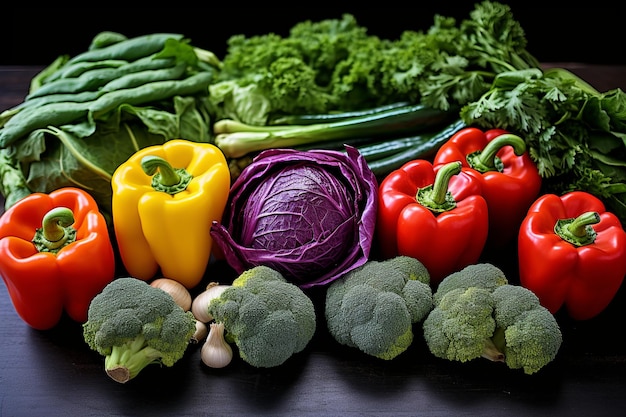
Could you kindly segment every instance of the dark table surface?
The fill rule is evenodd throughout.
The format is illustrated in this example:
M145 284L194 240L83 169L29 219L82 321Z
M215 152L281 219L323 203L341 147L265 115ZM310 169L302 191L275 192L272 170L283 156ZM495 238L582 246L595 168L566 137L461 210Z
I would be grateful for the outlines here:
M219 370L207 368L200 360L200 346L190 346L184 357L171 368L150 365L138 377L126 384L116 383L104 374L102 358L84 344L80 325L65 318L53 330L39 331L29 328L15 313L5 285L0 285L0 417L71 416L238 416L242 415L297 416L432 416L455 415L496 416L508 415L585 416L624 415L626 408L626 342L624 336L626 309L626 289L622 288L608 308L597 317L578 323L557 312L564 340L556 360L532 376L480 358L466 364L437 359L430 354L417 327L415 340L410 348L392 361L378 360L337 344L328 335L323 320L319 320L316 335L304 351L295 355L280 367L266 369L253 368L236 357L228 367ZM24 98L30 79L41 67L0 67L0 111L19 103ZM549 65L566 66L603 92L617 87L626 89L626 67L557 63ZM516 271L514 252L509 248L496 254L487 252L484 259L500 265L514 283ZM312 290L309 294L315 302L318 318L323 317L323 290ZM229 270L218 263L209 272L218 279L221 273L228 274Z

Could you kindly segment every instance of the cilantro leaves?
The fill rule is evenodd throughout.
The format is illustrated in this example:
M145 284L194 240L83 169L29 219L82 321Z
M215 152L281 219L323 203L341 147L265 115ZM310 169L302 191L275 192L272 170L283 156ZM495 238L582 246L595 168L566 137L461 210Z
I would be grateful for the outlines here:
M544 191L560 194L571 190L583 190L591 193L602 199L610 209L626 223L626 94L619 88L601 94L576 75L563 68L553 68L545 71L531 70L520 70L498 74L489 90L478 99L464 106L461 111L461 116L466 123L486 128L497 127L509 130L524 137L531 157L535 162L544 181Z

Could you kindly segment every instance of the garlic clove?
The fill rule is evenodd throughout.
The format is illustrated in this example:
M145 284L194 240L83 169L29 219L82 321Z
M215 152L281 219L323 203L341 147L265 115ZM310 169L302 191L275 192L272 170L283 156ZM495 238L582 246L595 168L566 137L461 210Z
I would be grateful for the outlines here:
M231 285L219 284L215 282L210 282L205 290L196 296L191 305L191 311L196 319L205 323L210 323L213 319L212 315L208 311L208 307L211 301L221 295L223 291L231 287Z
M201 342L207 337L208 333L208 328L206 324L198 320L196 320L196 330L194 334L192 336L189 343L193 344L197 344Z
M177 304L185 311L189 311L191 307L192 303L192 299L190 293L184 285L179 282L172 279L166 278L158 278L150 282L150 285L153 287L158 288L170 294L174 299Z
M210 324L208 336L201 350L201 361L207 366L213 368L222 368L228 365L231 361L233 357L232 347L224 340L224 327L223 323L216 323L214 322Z

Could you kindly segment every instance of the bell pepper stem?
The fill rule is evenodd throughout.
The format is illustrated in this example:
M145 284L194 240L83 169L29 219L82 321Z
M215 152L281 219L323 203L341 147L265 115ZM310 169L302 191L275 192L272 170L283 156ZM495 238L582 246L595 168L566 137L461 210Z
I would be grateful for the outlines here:
M452 176L461 172L462 165L460 161L456 161L445 164L438 170L433 184L419 189L416 196L417 202L435 212L443 212L448 211L456 207L456 202L448 189L449 182Z
M590 244L594 242L597 234L593 228L592 225L600 222L600 215L596 212L586 212L575 218L563 219L559 219L555 225L554 229L556 234L566 241L571 243L576 246L582 246Z
M155 190L165 192L171 194L175 194L185 190L193 177L183 168L174 169L167 160L155 155L146 155L141 160L141 166L144 172L148 175L154 175L152 179L152 186Z
M66 207L56 207L47 212L43 218L42 223L42 227L36 230L33 242L39 252L51 252L56 253L63 247L76 240L76 229L71 226L76 222L72 211Z
M497 171L502 172L503 168L502 161L495 155L505 146L512 146L514 150L515 155L520 156L526 151L526 145L524 140L518 136L513 134L506 133L496 137L488 143L482 151L480 150L467 155L466 159L469 165L474 169L482 173L490 171Z

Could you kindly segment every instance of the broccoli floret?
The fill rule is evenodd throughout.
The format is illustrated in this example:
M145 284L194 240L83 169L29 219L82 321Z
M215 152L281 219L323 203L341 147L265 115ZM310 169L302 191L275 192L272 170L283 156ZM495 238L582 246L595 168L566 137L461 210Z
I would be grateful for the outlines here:
M493 316L494 301L490 291L486 289L477 287L470 287L466 289L459 288L448 291L439 303L425 319L423 324L424 336L432 353L437 357L464 362L469 361L487 354L492 348L491 337L494 333L496 326Z
M506 285L494 290L493 295L495 302L495 319L498 330L497 335L493 337L494 343L504 354L506 363L509 368L516 369L522 368L526 374L533 374L555 359L562 343L562 334L555 318L551 312L541 305L537 296L530 290L522 286Z
M294 354L303 350L313 337L316 327L316 317L312 300L297 286L287 281L277 270L264 266L257 266L245 271L234 280L231 287L223 291L220 296L211 300L208 307L209 312L217 323L222 323L226 331L225 340L235 343L243 360L255 367L273 367L281 365Z
M430 351L439 358L464 362L483 357L496 362L504 362L510 369L523 369L526 374L536 373L555 358L561 345L562 337L557 321L551 313L540 304L538 299L532 291L520 286L509 284L501 270L491 264L474 264L443 279L433 296L434 306L423 322L424 337Z
M83 325L83 337L88 346L105 357L105 372L115 381L125 383L134 378L149 364L160 364L171 367L182 357L195 330L195 320L191 312L185 312L174 300L170 294L139 279L128 277L121 277L108 284L90 303L87 320Z
M363 265L331 283L327 289L325 304L325 315L329 332L338 343L359 349L366 354L389 361L402 353L411 345L414 337L412 325L422 320L432 309L432 292L430 286L430 277L424 265L415 258L404 256L399 256L383 261L370 260Z
M440 282L433 296L433 303L438 304L443 296L450 290L460 288L466 289L470 287L479 287L493 291L496 287L509 283L503 271L491 263L481 263L469 265L462 270L452 273Z

